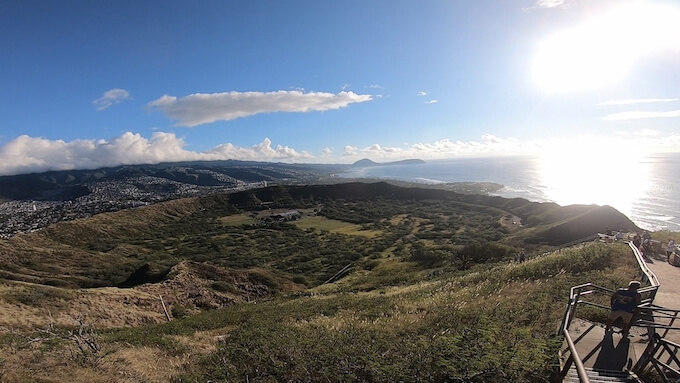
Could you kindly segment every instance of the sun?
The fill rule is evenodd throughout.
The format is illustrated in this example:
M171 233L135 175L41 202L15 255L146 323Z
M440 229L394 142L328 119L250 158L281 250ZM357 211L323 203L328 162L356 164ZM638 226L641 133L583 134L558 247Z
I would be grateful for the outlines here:
M532 70L534 79L539 88L549 93L575 91L584 91L606 87L623 80L636 61L649 54L660 51L680 49L679 39L680 33L680 9L668 5L637 2L617 8L570 29L558 32L544 39L539 46L534 58Z

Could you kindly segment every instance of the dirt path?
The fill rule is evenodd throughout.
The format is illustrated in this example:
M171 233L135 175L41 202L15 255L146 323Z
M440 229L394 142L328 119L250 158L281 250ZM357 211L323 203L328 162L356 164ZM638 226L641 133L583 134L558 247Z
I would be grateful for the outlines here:
M672 309L680 309L680 268L673 266L667 262L667 258L665 254L654 254L646 260L649 267L656 275L660 283L660 286L654 301L656 305ZM676 343L680 343L680 331L670 331L668 338ZM680 323L676 323L674 326L679 327Z

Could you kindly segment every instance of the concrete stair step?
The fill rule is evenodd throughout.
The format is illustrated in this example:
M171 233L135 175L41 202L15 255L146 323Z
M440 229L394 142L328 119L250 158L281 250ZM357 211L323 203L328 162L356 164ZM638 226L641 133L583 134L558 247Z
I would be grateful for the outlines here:
M605 383L614 382L631 383L638 382L638 380L627 372L623 371L614 371L594 370L590 368L586 368L586 371L591 383ZM572 367L562 382L574 383L578 383L579 381L578 375L575 367Z

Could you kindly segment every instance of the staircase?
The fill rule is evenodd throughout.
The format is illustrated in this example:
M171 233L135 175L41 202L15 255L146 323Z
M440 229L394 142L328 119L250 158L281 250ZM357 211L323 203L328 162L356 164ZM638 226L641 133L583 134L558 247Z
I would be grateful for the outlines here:
M591 368L586 368L586 372L589 380L592 383L620 382L631 383L636 383L641 382L635 376L626 371L617 371L595 370ZM572 367L568 372L563 381L567 383L576 383L580 382L576 368Z
M655 305L654 301L660 285L657 277L648 267L638 249L631 244L630 246L640 267L641 275L640 280L648 286L637 290L642 295L641 312L632 327L639 330L631 338L605 332L602 324L579 317L577 313L579 307L587 307L591 310L610 311L609 298L613 291L606 288L589 283L572 287L570 296L558 334L564 337L564 344L559 353L560 363L560 376L563 382L651 382L676 383L680 382L680 345L665 337L672 330L680 330L675 323L680 320L680 310L670 309Z

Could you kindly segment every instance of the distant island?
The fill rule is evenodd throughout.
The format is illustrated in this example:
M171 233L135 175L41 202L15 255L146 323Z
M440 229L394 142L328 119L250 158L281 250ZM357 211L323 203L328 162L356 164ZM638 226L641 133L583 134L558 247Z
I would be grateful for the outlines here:
M406 165L425 164L426 162L420 159L410 159L398 161L389 162L385 163L378 163L366 158L357 161L350 166L353 167L370 167L374 166L397 165Z

